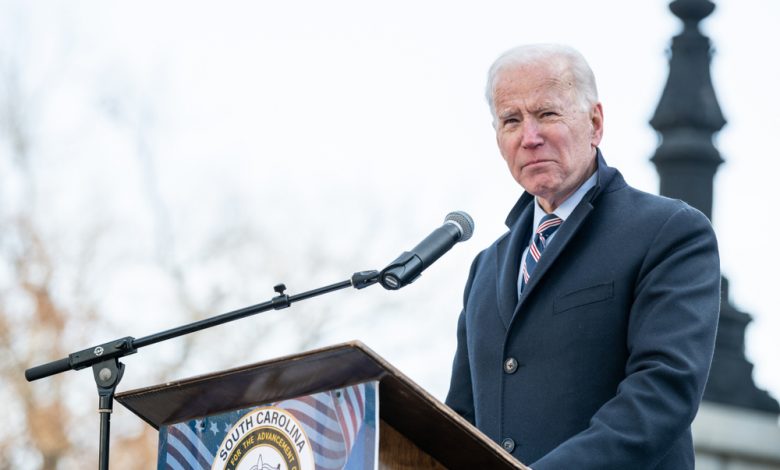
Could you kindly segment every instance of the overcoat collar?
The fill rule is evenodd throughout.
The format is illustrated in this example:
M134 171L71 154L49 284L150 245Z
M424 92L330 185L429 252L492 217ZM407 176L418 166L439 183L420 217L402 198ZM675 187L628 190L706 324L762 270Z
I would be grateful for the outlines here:
M599 149L597 149L597 184L586 194L566 221L557 232L553 242L545 251L525 288L521 299L517 299L517 286L521 257L531 235L533 215L533 207L534 195L524 192L507 217L506 224L511 232L497 243L497 267L498 279L497 286L498 310L504 325L508 329L516 313L533 293L535 287L575 234L593 209L593 204L601 194L619 189L626 185L618 170L607 166Z

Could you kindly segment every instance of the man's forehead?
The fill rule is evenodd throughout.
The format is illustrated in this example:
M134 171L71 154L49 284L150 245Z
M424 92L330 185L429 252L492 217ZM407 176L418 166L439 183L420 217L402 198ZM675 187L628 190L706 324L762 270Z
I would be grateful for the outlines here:
M521 103L525 106L541 107L548 106L558 106L571 97L571 92L573 88L570 83L555 77L548 77L540 81L528 80L517 78L498 81L494 93L494 99L497 107L515 107Z

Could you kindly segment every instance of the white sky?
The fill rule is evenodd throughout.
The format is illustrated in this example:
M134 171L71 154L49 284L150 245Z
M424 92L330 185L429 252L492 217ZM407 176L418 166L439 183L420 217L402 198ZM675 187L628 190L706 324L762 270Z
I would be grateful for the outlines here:
M275 255L264 274L269 283L252 286L254 301L268 300L274 282L286 282L292 294L344 279L354 271L380 267L430 233L450 210L466 210L476 220L474 239L457 247L406 290L391 294L379 288L333 295L289 309L290 315L363 310L327 330L320 344L359 338L442 400L447 389L461 289L472 257L504 231L503 220L520 193L497 152L482 89L487 68L497 55L513 45L531 42L561 42L573 45L587 57L596 75L605 112L604 155L635 187L657 193L657 176L650 162L657 136L648 125L667 76L666 48L681 26L662 1L459 1L117 2L52 2L44 8L34 2L0 1L6 49L23 58L29 74L41 89L56 83L49 106L41 151L50 157L42 177L70 211L50 214L65 227L71 214L112 213L111 224L132 224L145 199L137 197L140 173L125 134L95 117L96 105L113 108L131 128L142 129L175 230L196 234L249 216L264 233L262 252ZM775 292L780 253L775 247L774 197L780 165L776 144L780 95L777 90L780 3L772 0L723 0L702 28L714 41L713 82L728 124L715 140L725 160L716 178L714 222L721 246L723 271L730 280L733 304L755 317L747 333L747 352L758 384L780 398L780 299ZM168 300L136 295L145 287L111 289L118 334L138 337L178 324L160 319L140 324L119 313L141 307L160 312ZM229 286L230 266L201 275L199 283L222 282ZM235 335L271 319L250 319L233 331ZM115 276L132 280L139 274L123 267ZM130 385L151 385L128 372ZM307 258L306 273L296 267ZM198 245L184 238L184 247ZM209 371L203 364L193 372Z

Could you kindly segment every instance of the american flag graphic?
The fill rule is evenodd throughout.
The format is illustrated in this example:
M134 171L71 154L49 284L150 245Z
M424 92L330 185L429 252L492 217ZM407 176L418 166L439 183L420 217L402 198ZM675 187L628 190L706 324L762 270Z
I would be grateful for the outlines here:
M316 470L332 470L373 468L372 462L376 461L377 421L377 382L369 382L343 388L268 404L286 410L297 419L307 436L312 447ZM162 427L160 431L158 469L187 470L210 470L219 447L228 432L236 421L256 407L245 409Z
M365 388L364 384L280 402L275 405L288 411L296 417L302 426L310 441L314 452L316 468L324 470L341 470L344 466L351 450L356 436L363 422L365 393Z
M200 420L192 422L195 426L185 423L180 423L167 428L167 454L164 468L177 470L194 469L210 469L214 458L214 451L218 448L219 444L211 450L207 446L204 437L199 431L197 423L203 421Z

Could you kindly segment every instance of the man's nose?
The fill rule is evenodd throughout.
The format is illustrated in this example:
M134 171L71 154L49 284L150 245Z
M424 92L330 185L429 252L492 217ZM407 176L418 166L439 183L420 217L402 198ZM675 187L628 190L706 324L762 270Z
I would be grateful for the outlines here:
M527 119L523 121L522 128L522 146L525 148L536 148L544 143L541 133L539 123L532 119Z

